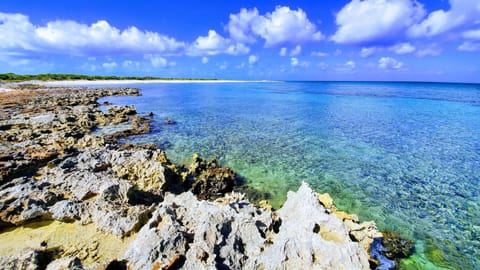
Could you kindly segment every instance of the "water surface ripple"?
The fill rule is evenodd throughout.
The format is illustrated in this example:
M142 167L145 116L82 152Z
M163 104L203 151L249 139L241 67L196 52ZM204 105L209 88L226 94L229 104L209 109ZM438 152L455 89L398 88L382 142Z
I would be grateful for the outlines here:
M140 113L154 112L153 133L133 138L138 143L156 143L166 150L170 158L177 162L188 162L194 151L208 157L216 157L242 175L251 186L271 193L273 205L279 206L285 199L288 190L297 188L302 180L309 182L317 191L331 193L341 209L359 214L362 220L374 219L381 229L396 230L416 240L414 256L402 262L403 269L480 269L480 187L480 85L464 84L404 83L277 82L273 83L180 84L142 84L142 97L111 97L107 99L116 104L134 104ZM176 124L167 126L164 122L166 118L174 119Z

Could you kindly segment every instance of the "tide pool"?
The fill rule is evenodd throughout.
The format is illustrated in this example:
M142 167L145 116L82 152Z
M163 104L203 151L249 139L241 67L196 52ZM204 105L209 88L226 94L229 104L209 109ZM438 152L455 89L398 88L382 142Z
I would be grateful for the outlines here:
M179 84L141 84L141 97L109 97L105 99L117 105L134 105L139 113L154 113L151 133L131 138L129 142L158 144L174 162L188 163L195 151L207 158L215 157L244 177L248 185L271 194L271 203L278 208L285 200L287 191L296 189L305 180L317 191L330 193L340 209L359 214L361 220L375 220L381 230L395 230L416 241L414 256L402 262L402 269L479 269L480 261L480 85L468 84L404 83L296 82L273 82L253 83ZM167 125L165 119L173 119L177 124Z

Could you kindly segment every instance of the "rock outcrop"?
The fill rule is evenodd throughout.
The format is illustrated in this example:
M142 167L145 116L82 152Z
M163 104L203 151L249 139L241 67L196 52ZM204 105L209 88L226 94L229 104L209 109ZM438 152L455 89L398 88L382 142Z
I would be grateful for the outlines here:
M241 193L233 192L237 179L236 173L229 168L221 166L217 160L204 160L195 154L189 166L172 164L163 151L152 145L136 146L117 143L117 138L149 132L149 118L137 115L136 108L129 106L110 106L105 113L98 107L97 98L108 95L139 95L138 89L125 88L75 89L31 89L5 96L0 103L0 264L3 269L256 269L369 269L369 249L375 238L380 236L373 222L358 223L358 217L337 210L330 196L316 194L304 183L297 192L289 192L287 202L276 212L264 201L258 205L252 203ZM20 228L39 221L45 222L51 225L40 224L44 231L52 230L62 234L88 227L93 238L90 244L71 236L66 244L49 234L35 236L35 245L16 254L2 252L2 230ZM99 252L103 243L98 239L108 239L113 243L120 243L124 249L106 257ZM56 230L66 224L74 226L69 230Z
M278 211L274 212L256 207L240 196L235 194L214 202L200 201L189 192L176 196L169 194L157 208L148 222L139 232L125 254L125 258L133 269L150 269L156 267L160 270L174 262L186 269L369 269L368 255L360 245L350 239L348 230L340 219L327 213L317 200L316 194L304 183L297 192L290 192L284 206Z

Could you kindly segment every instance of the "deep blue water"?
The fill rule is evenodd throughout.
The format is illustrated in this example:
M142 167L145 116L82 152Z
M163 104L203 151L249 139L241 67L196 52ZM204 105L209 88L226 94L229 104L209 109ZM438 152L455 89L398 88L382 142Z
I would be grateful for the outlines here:
M106 99L116 104L134 104L140 113L154 112L153 133L133 138L134 142L156 143L166 150L170 159L176 162L188 163L193 153L197 152L206 157L217 157L224 164L233 168L253 187L271 193L271 203L278 207L285 200L287 191L298 187L301 181L306 181L317 191L331 193L340 209L359 214L362 220L375 220L381 230L395 230L416 240L414 256L404 261L402 267L406 269L479 269L480 261L480 85L463 84L406 83L291 82L268 82L264 83L170 84L146 84L138 85L142 90L142 97L111 97ZM176 125L167 125L163 122L168 118L175 120Z

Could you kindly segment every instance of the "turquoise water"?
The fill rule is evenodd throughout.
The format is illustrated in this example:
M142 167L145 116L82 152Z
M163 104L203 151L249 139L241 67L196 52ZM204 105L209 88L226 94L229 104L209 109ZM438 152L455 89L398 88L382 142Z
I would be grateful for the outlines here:
M216 157L242 175L250 186L271 193L271 203L278 206L285 200L287 191L298 187L301 181L306 181L317 191L331 193L340 209L360 214L362 220L375 220L381 230L395 230L416 240L415 253L410 259L403 261L402 269L479 269L480 261L480 85L415 83L278 82L279 83L151 84L138 85L142 90L142 97L112 97L106 99L117 104L134 104L140 113L154 112L153 133L133 138L134 142L156 143L166 150L172 161L188 163L193 153L198 152L205 157ZM168 118L175 120L176 125L168 125L163 122Z

